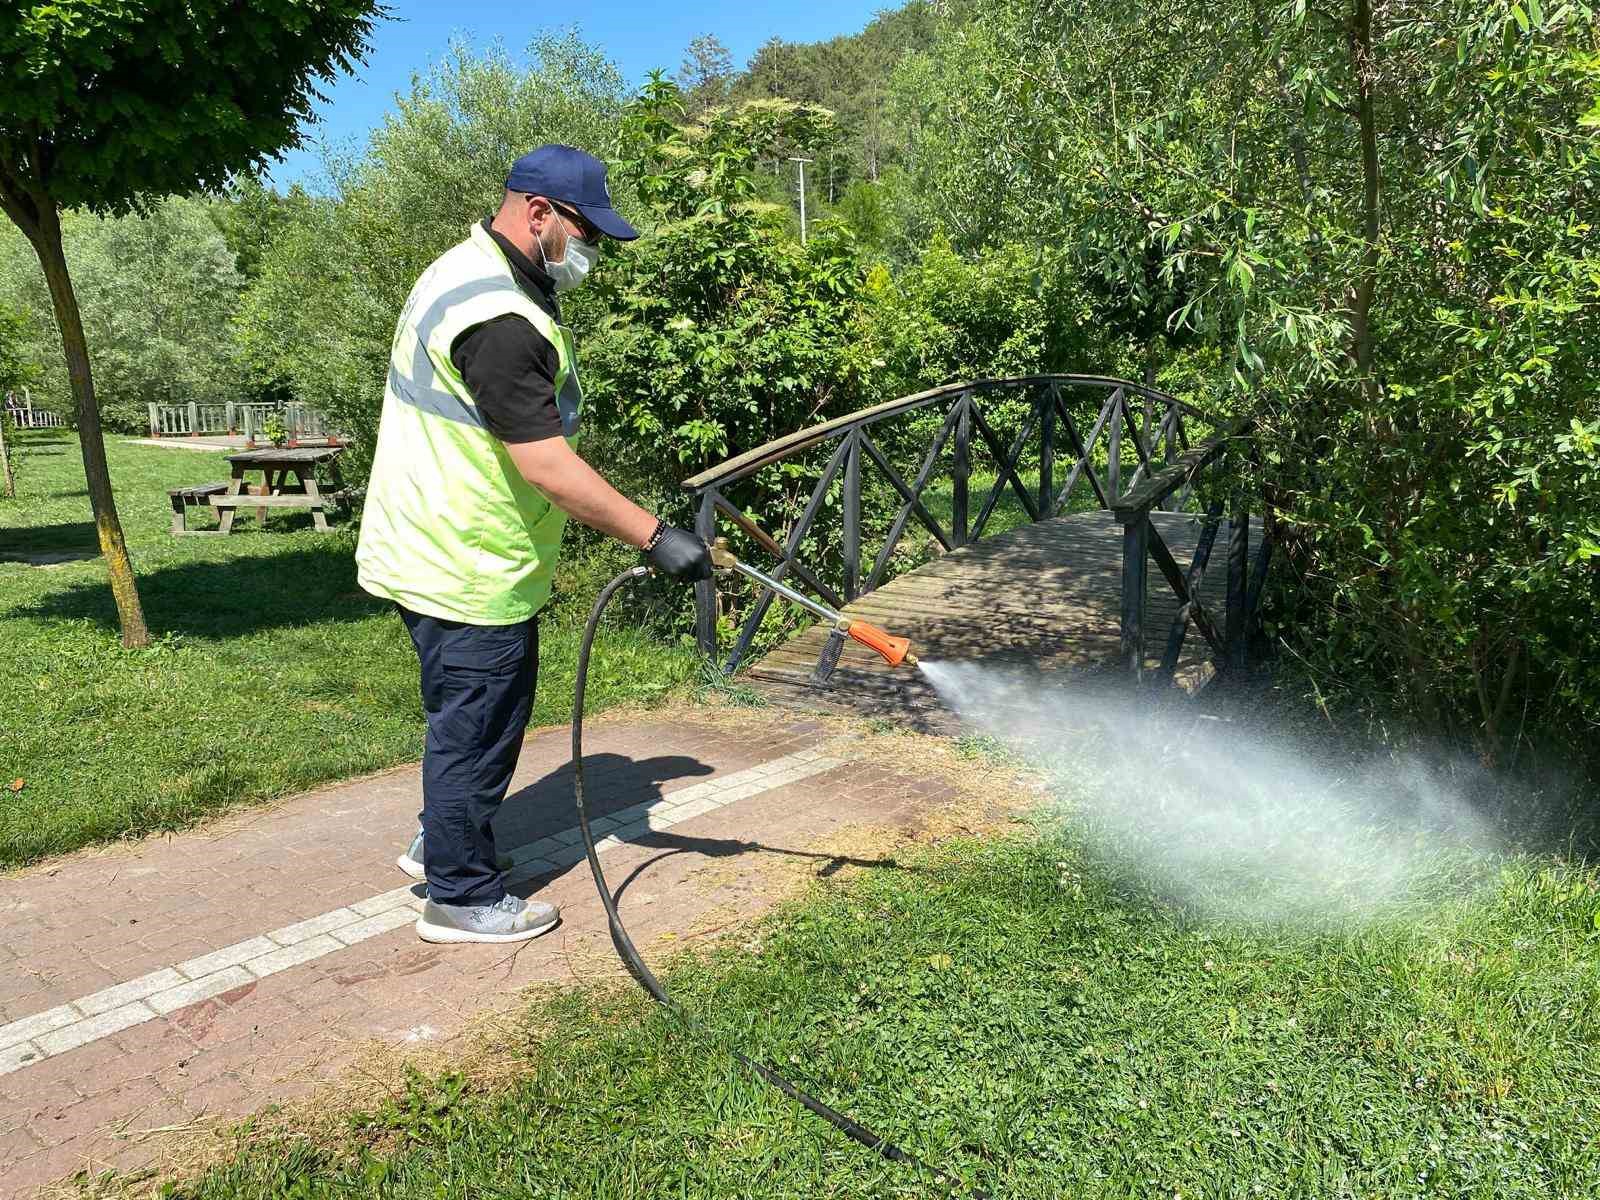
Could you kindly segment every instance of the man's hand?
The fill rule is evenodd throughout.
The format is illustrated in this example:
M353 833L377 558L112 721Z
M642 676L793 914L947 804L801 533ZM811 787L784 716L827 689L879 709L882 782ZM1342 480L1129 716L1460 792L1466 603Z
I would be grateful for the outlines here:
M712 562L709 548L702 539L683 529L669 526L664 528L654 544L645 553L652 567L677 578L690 582L708 579L712 576Z
M659 523L653 515L619 493L570 448L563 438L553 437L529 443L506 443L506 450L525 479L540 489L570 517L643 550ZM692 582L711 578L712 566L709 549L701 539L682 529L666 526L656 544L645 552L650 565L664 573Z

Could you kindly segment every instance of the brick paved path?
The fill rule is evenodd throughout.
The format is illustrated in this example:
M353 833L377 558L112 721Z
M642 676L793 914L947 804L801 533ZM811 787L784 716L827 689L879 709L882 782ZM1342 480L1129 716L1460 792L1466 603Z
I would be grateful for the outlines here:
M502 849L515 848L520 894L536 889L565 908L562 926L514 954L509 947L439 947L421 943L410 928L422 889L407 887L392 862L415 829L419 771L409 767L308 794L186 834L80 855L0 880L0 1191L19 1196L76 1171L141 1166L150 1157L150 1132L209 1118L241 1116L266 1103L308 1093L373 1043L448 1041L473 1014L534 982L613 972L602 915L573 827L565 729L531 735L497 832ZM845 824L912 825L954 793L948 785L904 777L857 759L851 743L816 722L775 715L738 729L687 720L591 723L585 769L606 836L602 862L641 947L758 910L770 889L767 864L805 854Z

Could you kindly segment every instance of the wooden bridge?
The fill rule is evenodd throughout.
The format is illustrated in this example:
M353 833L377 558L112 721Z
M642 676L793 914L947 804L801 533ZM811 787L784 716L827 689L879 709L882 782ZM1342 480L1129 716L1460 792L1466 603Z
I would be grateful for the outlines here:
M1051 375L949 385L831 420L761 446L689 479L685 485L697 498L697 531L708 540L729 535L738 555L845 612L910 638L923 659L1018 664L1044 671L1119 670L1141 685L1190 687L1246 663L1272 548L1246 500L1253 427L1131 381L1091 376ZM722 579L697 585L697 637L701 650L777 699L907 716L918 724L939 724L937 699L918 672L890 668L851 642L825 689L813 677L829 631L819 624L801 628L782 602ZM773 510L774 495L789 507L781 544L752 517Z

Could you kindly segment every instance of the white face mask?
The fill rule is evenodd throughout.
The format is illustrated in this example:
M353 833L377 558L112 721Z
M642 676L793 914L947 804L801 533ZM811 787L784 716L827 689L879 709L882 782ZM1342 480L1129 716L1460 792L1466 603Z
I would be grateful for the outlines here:
M567 236L562 259L551 261L540 243L541 255L544 259L544 269L551 277L555 291L560 293L572 290L581 284L598 258L598 247L593 243L573 235L562 226Z

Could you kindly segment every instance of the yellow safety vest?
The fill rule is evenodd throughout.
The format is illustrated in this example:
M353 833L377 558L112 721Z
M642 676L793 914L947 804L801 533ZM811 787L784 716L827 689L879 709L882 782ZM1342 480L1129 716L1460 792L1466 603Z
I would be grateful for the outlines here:
M490 431L450 356L454 340L470 328L510 313L523 317L557 349L559 363L555 384L565 436L574 443L582 404L572 335L521 290L500 247L482 226L473 226L469 237L436 260L415 284L401 313L392 346L376 449L357 549L358 579L364 589L422 614L480 625L505 625L530 618L548 600L566 515L537 488L524 480L500 440Z

